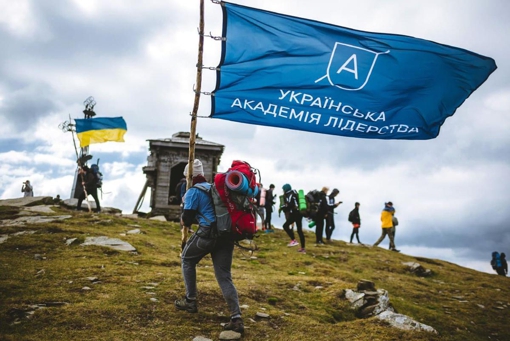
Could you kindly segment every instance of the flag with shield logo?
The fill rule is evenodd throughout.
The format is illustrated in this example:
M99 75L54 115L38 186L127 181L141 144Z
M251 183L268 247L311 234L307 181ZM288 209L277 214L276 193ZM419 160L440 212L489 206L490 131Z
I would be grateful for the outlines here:
M374 68L376 62L379 55L388 53L391 51L381 52L377 52L356 46L337 42L332 51L330 60L328 64L326 74L317 80L316 82L326 79L330 85L335 86L343 90L349 90L354 91L361 90L367 83Z
M211 117L246 123L351 137L379 139L430 139L438 136L441 126L488 77L497 68L494 60L467 50L403 35L366 32L229 3L222 2L224 22L223 27L222 57L217 73L217 85L213 93Z

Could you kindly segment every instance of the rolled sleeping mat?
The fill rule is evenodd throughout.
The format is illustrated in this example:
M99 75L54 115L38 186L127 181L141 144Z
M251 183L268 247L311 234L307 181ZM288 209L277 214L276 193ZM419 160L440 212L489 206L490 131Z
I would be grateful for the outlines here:
M299 210L303 212L305 212L307 209L307 205L305 197L304 190L299 190L298 193L298 198Z
M248 187L248 190L245 192L242 193L245 194L252 198L256 197L258 194L260 190L259 186L257 185L256 184L254 189L250 189L252 188Z
M259 188L257 185L254 189L250 189L248 180L243 173L239 171L234 170L226 173L225 183L230 190L247 195L251 197L255 197L259 192Z
M246 191L249 187L248 181L246 177L241 172L234 170L226 173L225 183L230 190L238 192L242 192Z
M253 193L249 195L252 197L256 197L258 194L260 190L260 188L258 184L256 184L254 189L253 190L251 189L249 190Z
M266 190L264 188L260 188L260 199L259 206L265 206L266 198L265 199L266 194Z

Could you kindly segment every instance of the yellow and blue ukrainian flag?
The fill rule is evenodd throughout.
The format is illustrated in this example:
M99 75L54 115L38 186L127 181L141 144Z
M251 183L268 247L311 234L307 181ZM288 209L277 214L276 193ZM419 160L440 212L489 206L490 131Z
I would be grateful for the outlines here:
M80 119L75 119L77 136L80 141L80 147L85 147L91 144L98 143L102 143L110 141L119 142L124 142L124 135L127 130L127 126L123 117L98 117L100 118Z

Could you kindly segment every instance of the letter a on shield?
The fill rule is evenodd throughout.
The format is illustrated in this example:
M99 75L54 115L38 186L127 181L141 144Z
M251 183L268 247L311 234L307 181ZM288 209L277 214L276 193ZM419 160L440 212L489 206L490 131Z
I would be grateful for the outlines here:
M368 83L376 62L379 55L388 53L391 51L379 52L373 51L363 48L347 44L336 42L331 55L326 74L314 82L317 83L326 78L331 85L347 91L357 91L362 89Z

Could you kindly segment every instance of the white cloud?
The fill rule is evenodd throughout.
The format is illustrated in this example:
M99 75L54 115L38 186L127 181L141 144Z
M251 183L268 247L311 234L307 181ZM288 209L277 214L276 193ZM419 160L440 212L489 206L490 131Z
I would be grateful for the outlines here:
M0 2L0 8L3 8L0 12L0 24L4 25L15 35L22 37L28 36L32 34L36 31L37 27L36 17L33 15L29 0L20 0L16 1L2 0Z

